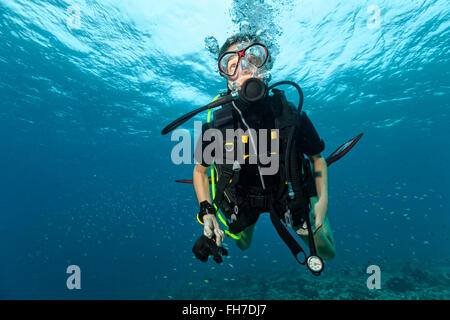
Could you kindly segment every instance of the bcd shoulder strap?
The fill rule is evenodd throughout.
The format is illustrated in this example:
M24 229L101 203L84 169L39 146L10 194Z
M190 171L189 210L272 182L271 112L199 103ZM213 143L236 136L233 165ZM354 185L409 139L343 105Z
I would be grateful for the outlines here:
M272 97L271 106L275 119L275 128L280 130L288 127L298 125L298 115L295 108L292 104L287 101L284 91L276 89L273 89L274 96Z
M224 191L229 185L233 179L236 185L238 177L235 175L237 174L235 170L233 170L233 164L221 163L223 164L214 164L218 172L218 179L216 189L215 197L213 200L216 205L220 207L225 195ZM235 123L235 116L233 108L230 103L223 105L220 109L213 111L213 128L220 130L224 134L226 129L234 129Z

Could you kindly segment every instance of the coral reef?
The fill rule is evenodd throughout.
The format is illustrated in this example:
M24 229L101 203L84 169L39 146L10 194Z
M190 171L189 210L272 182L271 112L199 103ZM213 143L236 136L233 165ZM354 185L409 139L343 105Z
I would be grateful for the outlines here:
M261 273L241 274L234 275L233 280L217 278L206 281L192 282L188 285L183 284L171 289L171 296L175 299L233 299L238 300L242 299L310 300L336 299L341 300L370 300L375 299L380 300L450 299L450 273L448 268L423 269L407 267L397 267L397 269L382 270L381 283L381 289L368 289L366 283L368 275L357 267L345 267L329 270L317 278L304 270L295 269L287 270L283 272L266 274ZM155 297L151 299L165 299L165 297Z

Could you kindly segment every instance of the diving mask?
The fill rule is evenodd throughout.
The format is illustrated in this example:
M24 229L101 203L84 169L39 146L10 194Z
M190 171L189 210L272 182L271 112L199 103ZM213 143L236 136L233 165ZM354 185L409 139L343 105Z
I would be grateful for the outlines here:
M241 50L226 52L219 57L218 64L221 75L226 77L231 80L235 80L242 75L249 74L255 76L260 73L260 69L264 67L269 57L269 53L266 47L260 43L254 43L244 48L237 47Z

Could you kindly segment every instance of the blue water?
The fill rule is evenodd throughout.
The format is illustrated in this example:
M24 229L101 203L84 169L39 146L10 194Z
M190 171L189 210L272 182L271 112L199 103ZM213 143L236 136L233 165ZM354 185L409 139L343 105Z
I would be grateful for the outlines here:
M450 276L449 160L450 90L450 10L447 1L256 1L186 1L104 0L68 1L0 0L0 262L0 299L196 299L220 297L229 299L376 298L450 298L447 288ZM207 103L226 87L218 73L214 57L205 47L205 37L214 36L221 45L227 37L246 27L261 31L273 55L272 82L287 79L301 84L305 95L304 107L326 145L324 156L361 131L365 135L352 151L329 169L329 216L338 252L318 279L295 262L285 244L279 239L266 214L259 219L251 249L241 252L230 237L226 241L231 255L223 264L201 263L192 256L191 247L203 230L195 220L198 206L192 185L174 184L173 179L191 179L193 165L174 165L170 153L176 143L159 131L175 118ZM378 265L382 273L382 286L373 297L366 287L368 265ZM81 290L67 290L67 266L78 265L81 270ZM313 295L310 287L299 288L285 285L297 281L316 287ZM409 289L392 285L394 277L410 283ZM342 282L330 292L325 284L338 280ZM286 88L289 100L297 100L294 92ZM374 4L379 10L378 20L373 20L378 10L367 9ZM240 288L252 288L246 297ZM192 119L183 127L192 130ZM205 121L205 112L195 119ZM72 18L79 8L79 20ZM355 294L351 286L360 286Z

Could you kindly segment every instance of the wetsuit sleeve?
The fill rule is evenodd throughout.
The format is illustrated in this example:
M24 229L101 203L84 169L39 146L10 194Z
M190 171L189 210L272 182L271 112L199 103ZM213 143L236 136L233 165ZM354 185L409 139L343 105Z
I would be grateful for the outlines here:
M296 140L302 152L308 156L315 155L320 153L324 150L325 146L324 141L320 137L311 121L305 112L302 112L299 120L300 124L300 128L297 131L297 138Z
M202 133L197 142L196 145L194 153L194 159L200 164L205 167L210 167L211 163L206 162L203 156L203 152L208 144L211 142L207 141L203 141L202 137L203 137L204 132L210 128L210 124L205 122L202 126Z

